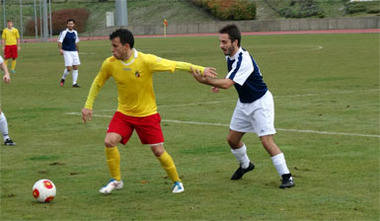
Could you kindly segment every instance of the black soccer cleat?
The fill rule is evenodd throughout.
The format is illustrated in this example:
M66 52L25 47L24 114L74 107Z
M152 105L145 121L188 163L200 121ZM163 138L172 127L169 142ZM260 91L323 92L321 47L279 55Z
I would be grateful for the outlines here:
M295 185L293 178L290 173L288 174L283 174L282 177L282 182L280 186L278 187L282 189L294 187Z
M254 164L250 162L248 167L246 168L245 169L240 166L234 173L231 178L231 180L237 180L241 179L244 174L254 169L255 168Z
M8 138L4 141L4 145L9 146L14 146L17 144L11 140L13 139Z
M76 83L77 84L73 84L72 87L75 88L80 88L80 86Z
M60 82L60 86L63 87L65 82L65 79L61 79Z

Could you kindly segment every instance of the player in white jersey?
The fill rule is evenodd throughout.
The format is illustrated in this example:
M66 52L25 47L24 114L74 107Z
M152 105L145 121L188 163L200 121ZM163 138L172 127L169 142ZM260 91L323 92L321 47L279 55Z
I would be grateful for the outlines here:
M4 113L2 111L0 107L0 132L2 133L4 141L4 145L8 146L12 146L16 145L16 143L12 141L8 134L8 127L7 120ZM3 80L5 83L10 83L10 75L2 57L0 55L0 66L2 70L3 68L4 73Z
M78 55L79 45L78 47L79 38L76 30L73 29L75 25L75 19L67 19L67 29L61 32L58 39L58 46L60 54L64 56L65 69L60 81L60 85L63 86L66 78L72 69L72 82L73 80L72 87L74 88L78 88L80 87L77 82L78 76L78 67L80 64L79 53Z
M236 25L227 25L219 31L219 35L220 47L226 56L227 64L229 72L225 79L210 78L200 75L199 71L193 69L193 75L197 81L214 87L212 91L217 92L219 88L228 89L233 85L237 91L239 96L230 124L230 129L227 140L233 154L240 163L239 167L232 176L230 180L236 180L241 179L244 174L254 169L254 164L248 157L246 149L246 145L242 142L242 138L245 133L250 132L256 133L259 137L263 146L270 155L273 163L277 171L282 178L282 182L279 188L289 188L295 185L291 174L286 164L284 155L274 141L273 136L276 132L274 125L274 104L273 97L263 80L261 73L255 61L249 53L240 46L241 38L241 34Z

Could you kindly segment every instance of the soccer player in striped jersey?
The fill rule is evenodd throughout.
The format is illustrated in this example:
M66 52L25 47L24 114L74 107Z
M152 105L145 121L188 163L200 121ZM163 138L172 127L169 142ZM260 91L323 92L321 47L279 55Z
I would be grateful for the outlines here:
M16 145L16 143L12 141L8 134L8 125L7 120L4 113L2 111L0 107L0 132L2 133L4 141L4 145L8 146L12 146ZM1 70L2 68L4 72L3 81L6 83L10 83L11 78L10 77L7 66L6 65L4 62L3 58L0 56L0 64Z
M184 188L172 158L165 150L163 145L164 140L160 124L161 120L159 113L158 115L155 96L153 88L153 73L166 71L185 70L191 72L191 67L196 70L205 75L215 77L216 73L214 68L206 68L188 63L161 58L152 54L146 54L139 51L134 48L134 38L131 32L126 29L118 29L110 35L113 56L105 59L99 72L93 82L84 107L82 110L82 118L84 122L91 120L93 103L101 88L110 77L114 77L118 92L118 108L109 125L105 139L105 151L107 162L111 176L111 180L103 187L99 191L104 194L108 194L115 189L121 189L123 186L120 169L120 154L117 146L119 143L126 144L135 129L142 143L148 145L173 183L172 192L177 193L183 192Z
M72 88L80 88L79 84L77 83L78 75L78 67L80 64L79 53L78 55L79 48L78 44L79 38L76 30L73 29L75 25L75 19L67 19L67 29L61 32L58 39L58 46L60 54L64 57L65 68L62 76L60 82L60 86L64 85L66 77L72 69Z
M242 141L243 135L248 132L256 133L259 137L263 146L269 154L277 171L282 178L282 182L279 188L289 188L294 186L294 182L291 174L287 166L284 155L274 141L273 136L276 132L274 125L274 104L273 97L264 81L259 68L252 56L244 49L240 46L241 38L241 33L236 25L227 25L219 31L219 37L220 47L226 57L228 72L227 76L223 79L211 78L200 75L198 70L193 70L193 75L195 79L202 83L213 86L213 91L217 92L219 88L227 89L234 85L239 97L230 124L230 130L227 139L232 152L240 164L239 168L235 172L230 179L235 180L241 179L244 174L254 169L254 165L247 155L246 146Z
M2 33L2 42L4 54L4 62L7 67L8 63L8 59L12 59L10 73L15 74L16 72L15 70L16 66L16 60L18 57L18 51L21 50L20 42L20 38L19 31L15 28L13 27L13 23L10 19L7 22L7 28L4 29Z

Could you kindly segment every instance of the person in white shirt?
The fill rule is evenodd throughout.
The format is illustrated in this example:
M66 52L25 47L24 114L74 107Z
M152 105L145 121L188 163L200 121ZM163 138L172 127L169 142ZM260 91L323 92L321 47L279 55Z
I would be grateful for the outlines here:
M81 86L77 83L78 75L78 67L80 64L79 53L78 55L79 48L78 44L79 38L76 30L73 29L75 25L75 19L67 19L67 29L61 32L58 39L58 46L60 54L64 56L65 69L60 81L60 86L64 86L65 80L67 76L72 69L72 82L73 80L72 87L74 88L78 88Z
M274 125L274 104L273 97L264 81L259 68L252 56L244 49L240 46L241 38L241 33L236 25L227 25L219 31L219 37L220 47L226 57L228 72L227 76L223 79L212 78L201 75L198 70L193 70L193 75L195 79L201 83L213 86L213 91L217 92L219 88L228 89L233 85L238 92L239 98L230 123L230 130L227 139L232 152L240 164L239 168L235 171L230 180L239 180L247 172L252 171L255 167L253 163L249 158L247 154L246 145L242 142L242 138L245 133L250 132L256 133L259 137L263 146L269 154L278 173L282 178L282 182L279 188L289 188L295 186L293 178L287 166L284 155L274 141L273 136L276 132Z

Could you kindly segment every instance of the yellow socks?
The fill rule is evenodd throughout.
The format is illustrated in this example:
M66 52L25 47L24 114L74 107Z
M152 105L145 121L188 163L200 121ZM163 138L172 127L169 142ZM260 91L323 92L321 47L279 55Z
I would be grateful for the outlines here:
M11 65L11 70L13 70L14 72L16 65L16 60L12 60Z
M181 181L178 175L176 167L171 156L165 151L160 157L157 157L160 162L162 166L165 170L170 178L173 182L177 182L177 181L181 182Z
M106 147L105 149L107 162L111 176L118 181L122 180L121 179L120 166L120 154L118 149L115 145L115 147Z
M116 180L120 181L121 179L120 164L120 154L118 149L116 146L111 148L107 147L105 149L107 162L112 179L113 178ZM181 182L181 181L178 175L176 167L171 156L165 151L158 159L160 162L162 166L167 173L171 180L174 182L178 181Z

